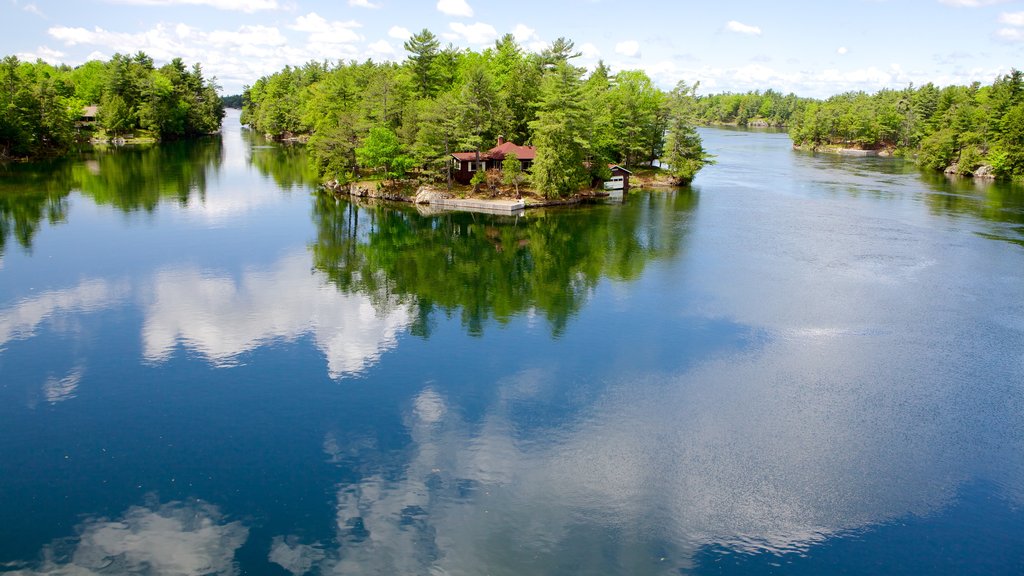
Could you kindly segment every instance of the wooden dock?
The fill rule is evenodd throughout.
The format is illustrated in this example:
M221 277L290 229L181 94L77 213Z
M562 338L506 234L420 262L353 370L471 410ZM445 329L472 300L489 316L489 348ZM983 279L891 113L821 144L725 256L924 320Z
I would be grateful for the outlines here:
M467 198L463 199L455 198L447 199L434 199L430 201L430 206L447 210L479 212L483 213L503 215L517 214L525 209L525 204L523 200L503 200L475 199Z

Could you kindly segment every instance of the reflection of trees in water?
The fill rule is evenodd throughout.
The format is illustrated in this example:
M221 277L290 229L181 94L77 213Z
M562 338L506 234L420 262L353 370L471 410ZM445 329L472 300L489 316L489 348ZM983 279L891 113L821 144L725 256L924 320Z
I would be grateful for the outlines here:
M696 205L697 194L689 190L668 194L645 195L620 206L600 206L530 213L525 217L506 217L454 212L423 216L410 208L387 205L358 206L349 201L319 196L313 209L319 235L311 247L315 266L343 291L415 297L419 311L414 333L429 335L432 311L440 309L449 315L458 310L470 334L480 335L488 318L504 323L516 315L533 308L545 315L556 335L563 331L569 319L579 311L602 277L625 281L636 280L650 261L673 258L680 250L686 227L682 221Z
M73 185L73 177L70 163L58 162L30 165L6 165L1 168L0 187L0 257L4 252L7 241L13 237L26 251L31 249L32 242L44 217L50 225L65 222L68 206L67 196Z
M173 199L184 205L194 194L204 199L210 166L218 170L222 160L222 146L220 138L206 138L199 140L176 142L150 146L131 146L117 149L95 150L77 159L4 166L0 183L0 256L9 237L14 237L24 249L29 250L35 234L44 218L51 224L63 222L67 215L69 193L76 188L99 204L114 206L126 212L144 210L151 213L162 200Z
M220 138L208 138L194 141L171 142L157 146L129 147L98 152L89 160L76 166L76 181L84 194L91 197L97 204L114 206L126 212L144 210L151 213L162 200L173 199L184 205L194 193L205 199L209 166L218 171L222 160L222 144Z
M312 168L307 160L305 146L301 144L281 144L270 141L250 130L242 129L242 136L251 149L248 159L249 165L253 166L264 176L271 177L277 185L283 189L289 190L295 188L318 185L321 180L315 169Z
M963 178L949 178L941 174L928 174L923 177L935 193L927 194L925 198L929 209L935 214L951 216L968 215L976 217L993 224L992 231L987 236L1024 245L1024 186L1010 182L986 182Z

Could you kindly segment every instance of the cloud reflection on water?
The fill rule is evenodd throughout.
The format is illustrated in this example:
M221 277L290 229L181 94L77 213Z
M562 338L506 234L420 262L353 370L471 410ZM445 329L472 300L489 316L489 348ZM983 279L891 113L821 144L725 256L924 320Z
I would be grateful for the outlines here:
M693 569L693 558L710 545L744 553L803 553L829 538L909 517L930 517L949 507L976 470L1004 490L1000 496L1020 504L1024 472L1019 453L1024 424L1007 413L1024 404L1020 389L990 405L954 383L973 380L953 358L947 364L914 352L936 343L926 335L909 342L904 334L810 330L771 340L762 349L723 355L682 374L637 376L611 385L596 402L558 429L531 430L512 407L556 383L557 374L531 370L497 382L501 392L481 420L469 423L436 382L427 385L413 398L405 420L412 444L401 470L367 470L362 481L337 485L336 547L315 547L316 560L295 546L290 552L328 573L404 573L474 574L503 569L513 573L603 573L666 574ZM343 450L345 442L331 437L332 451Z
M310 272L308 257L300 254L285 257L269 269L248 269L238 278L212 274L191 268L162 270L156 273L152 285L153 300L147 305L143 330L144 358L153 363L168 359L179 342L203 355L212 363L219 366L232 365L239 355L277 339L292 341L306 334L312 334L318 347L326 356L329 375L333 378L360 372L377 361L382 352L395 346L399 335L412 322L408 307L397 301L391 302L383 312L366 294L343 294Z
M77 536L51 544L42 551L42 559L36 566L9 572L13 576L58 575L86 576L108 574L168 575L195 576L211 574L226 575L239 573L234 560L235 553L248 538L248 529L240 521L227 521L216 506L197 501L133 506L117 519L89 519L76 528Z

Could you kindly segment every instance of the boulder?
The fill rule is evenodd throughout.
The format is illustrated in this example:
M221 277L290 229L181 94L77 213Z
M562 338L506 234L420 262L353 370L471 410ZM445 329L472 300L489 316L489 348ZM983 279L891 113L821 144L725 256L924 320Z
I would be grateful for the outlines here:
M421 186L417 191L413 200L414 204L430 204L432 201L451 198L451 194L428 186Z
M953 163L944 170L944 173L948 175L954 175L959 174L959 167L957 163Z
M975 170L973 174L975 178L982 179L995 179L996 175L994 169L991 165L982 165Z

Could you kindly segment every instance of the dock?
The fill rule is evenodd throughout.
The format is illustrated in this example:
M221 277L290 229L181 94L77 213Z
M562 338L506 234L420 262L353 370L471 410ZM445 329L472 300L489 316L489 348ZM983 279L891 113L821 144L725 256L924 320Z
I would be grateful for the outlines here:
M516 214L525 209L525 202L522 200L485 199L459 198L450 198L446 199L432 199L429 204L431 207L449 210L478 212L491 214L504 215Z

